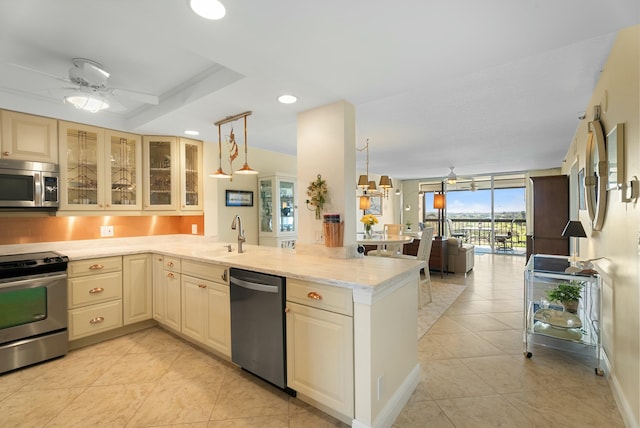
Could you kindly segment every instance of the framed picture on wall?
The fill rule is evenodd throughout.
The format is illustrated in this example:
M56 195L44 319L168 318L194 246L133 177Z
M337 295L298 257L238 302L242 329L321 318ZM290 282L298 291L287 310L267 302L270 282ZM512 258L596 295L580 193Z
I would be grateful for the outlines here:
M584 176L585 172L583 167L578 173L578 199L579 205L578 203L579 210L586 210L585 199L585 195Z
M369 209L367 211L366 209L366 214L371 214L377 216L381 216L382 214L382 198L381 194L376 196L370 196L370 200L371 204Z
M231 190L225 190L225 205L228 206L240 207L241 206L253 206L253 191Z

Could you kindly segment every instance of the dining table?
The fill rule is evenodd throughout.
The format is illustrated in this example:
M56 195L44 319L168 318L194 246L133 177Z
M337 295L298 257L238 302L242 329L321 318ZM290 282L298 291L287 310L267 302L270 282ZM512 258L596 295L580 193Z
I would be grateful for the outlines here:
M398 254L402 253L401 249L403 245L413 242L414 236L400 234L394 235L383 234L375 234L371 237L367 237L363 234L359 234L356 241L358 245L376 245L376 255L379 256L385 256L383 255L392 256L394 252L385 251L385 249L396 247L400 248Z

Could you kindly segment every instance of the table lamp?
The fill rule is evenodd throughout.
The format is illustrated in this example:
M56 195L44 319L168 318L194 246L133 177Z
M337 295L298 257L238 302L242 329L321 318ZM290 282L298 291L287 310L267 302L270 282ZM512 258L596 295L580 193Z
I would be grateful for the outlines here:
M586 238L587 236L581 222L579 221L573 221L569 220L564 229L562 233L562 237L570 237L574 238L573 247L573 252L572 256L568 260L573 266L579 259L577 252L577 238Z

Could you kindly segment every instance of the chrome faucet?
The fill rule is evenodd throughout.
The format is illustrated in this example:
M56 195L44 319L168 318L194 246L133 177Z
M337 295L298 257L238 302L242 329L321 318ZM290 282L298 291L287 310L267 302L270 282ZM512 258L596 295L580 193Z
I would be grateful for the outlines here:
M231 225L232 230L234 230L238 229L238 253L243 253L244 251L243 250L242 245L246 240L244 233L244 231L242 225L242 221L239 215L235 215Z

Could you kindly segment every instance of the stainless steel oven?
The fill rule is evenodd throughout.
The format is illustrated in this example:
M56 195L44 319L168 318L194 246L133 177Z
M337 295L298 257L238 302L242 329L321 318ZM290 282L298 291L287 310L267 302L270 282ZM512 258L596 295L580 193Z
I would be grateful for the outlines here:
M35 253L8 255L0 256L0 373L22 367L66 354L68 350L67 317L67 270L68 257L52 252Z

